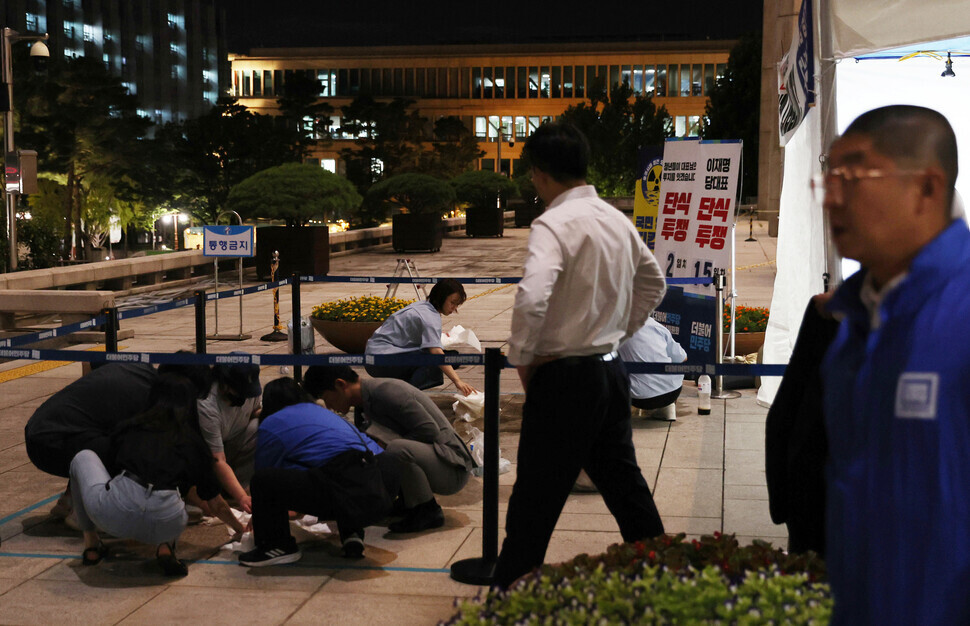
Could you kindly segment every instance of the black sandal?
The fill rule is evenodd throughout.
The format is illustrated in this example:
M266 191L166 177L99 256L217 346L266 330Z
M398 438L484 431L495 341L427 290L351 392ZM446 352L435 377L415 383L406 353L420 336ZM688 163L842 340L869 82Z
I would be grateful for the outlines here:
M96 565L101 562L107 553L107 548L100 540L97 546L85 548L82 552L82 565L87 566L91 566Z
M156 559L161 568L166 576L185 576L188 572L187 567L182 561L177 558L175 550L175 542L162 544L167 546L170 550L170 554L159 554L160 544L156 551Z

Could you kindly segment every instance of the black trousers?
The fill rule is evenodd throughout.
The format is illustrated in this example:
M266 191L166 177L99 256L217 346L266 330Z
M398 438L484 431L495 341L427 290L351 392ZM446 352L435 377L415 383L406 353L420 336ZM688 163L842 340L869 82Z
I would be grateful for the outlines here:
M28 457L37 468L46 473L65 478L70 478L70 464L76 454L82 450L88 449L95 452L112 475L117 472L113 465L114 457L110 434L94 431L75 433L48 433L37 435L25 436L25 446Z
M586 470L617 522L624 540L629 542L656 536L665 531L649 489L638 466L632 441L628 376L621 362L582 358L553 361L538 368L528 386L518 451L517 478L510 498L506 522L506 535L495 571L494 585L504 588L543 562L550 537L580 469Z
M678 388L673 391L655 397L640 399L632 399L632 405L638 409L649 410L659 409L675 402L681 394L682 388Z
M268 549L279 547L289 548L295 546L295 541L290 533L288 512L292 510L316 516L322 520L341 520L347 516L340 506L341 496L331 491L329 479L317 469L287 469L266 468L256 471L250 483L253 505L252 522L255 542L258 547ZM381 487L396 495L400 465L383 453L375 456L383 479ZM364 529L359 527L350 528L338 523L341 541L352 535L364 538Z

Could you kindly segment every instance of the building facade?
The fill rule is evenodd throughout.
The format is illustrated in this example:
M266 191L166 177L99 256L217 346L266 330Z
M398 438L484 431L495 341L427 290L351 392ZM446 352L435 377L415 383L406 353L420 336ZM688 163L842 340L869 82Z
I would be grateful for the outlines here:
M664 106L673 119L676 136L696 136L702 124L708 94L725 67L733 42L727 41L681 42L495 45L253 49L250 55L230 55L233 95L254 112L275 115L282 84L294 73L304 73L321 83L321 98L335 108L331 128L341 128L340 107L365 94L377 99L406 98L416 102L412 107L431 122L446 116L457 116L478 138L485 155L478 164L481 169L516 173L523 141L541 122L559 115L568 107L585 101L595 87L611 88L626 83L636 92L651 96L658 107ZM326 168L339 171L339 152L355 138L336 133L334 142L313 154Z
M188 119L202 114L227 91L229 70L224 16L214 0L3 0L4 25L22 33L48 33L51 39L47 43L52 56L99 58L113 74L120 77L131 92L140 99L140 114L160 124Z

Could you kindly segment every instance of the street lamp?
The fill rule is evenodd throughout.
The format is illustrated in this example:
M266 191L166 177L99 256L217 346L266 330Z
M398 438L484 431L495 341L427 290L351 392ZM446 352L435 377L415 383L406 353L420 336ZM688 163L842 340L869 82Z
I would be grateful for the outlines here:
M505 122L501 121L501 118L498 126L494 125L488 118L485 118L489 126L497 131L497 156L494 171L501 174L502 173L501 166L501 158L502 144L505 140ZM514 147L514 128L510 129L509 138L509 148Z
M21 175L20 160L15 147L14 138L13 74L12 70L11 45L17 41L35 41L30 50L30 56L41 70L51 54L43 41L48 40L48 34L38 35L21 35L16 31L5 27L2 32L2 81L6 88L7 105L4 114L4 196L6 211L10 266L11 271L17 269L18 259L18 245L16 231L16 208L17 196L21 191Z

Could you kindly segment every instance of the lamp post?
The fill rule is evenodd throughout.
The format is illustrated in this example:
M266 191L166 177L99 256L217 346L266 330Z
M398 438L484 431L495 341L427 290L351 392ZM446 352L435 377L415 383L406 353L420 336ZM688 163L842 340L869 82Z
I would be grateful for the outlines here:
M5 27L2 32L2 79L6 89L7 105L4 114L4 196L6 212L10 270L16 270L18 263L18 245L16 231L16 204L21 185L19 158L17 154L14 139L13 74L12 70L11 47L14 41L35 41L30 50L30 56L41 64L49 57L49 50L43 42L48 39L48 34L38 35L21 35L16 31Z
M505 123L500 120L498 127L486 118L488 125L492 128L496 130L498 135L497 140L497 155L494 172L502 174L501 165L502 144L505 140ZM509 143L510 147L514 147L514 128L510 132L510 139Z

